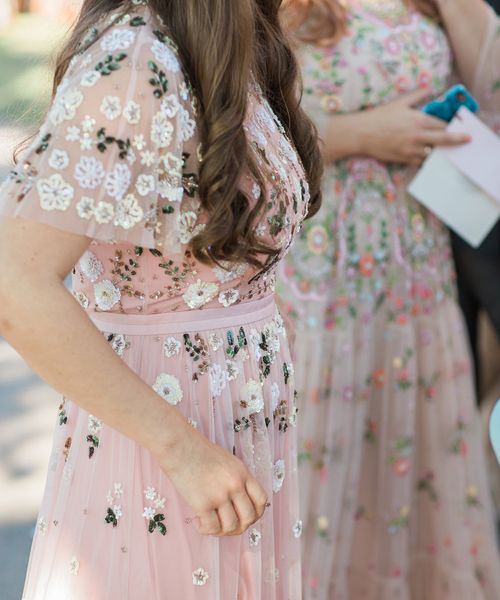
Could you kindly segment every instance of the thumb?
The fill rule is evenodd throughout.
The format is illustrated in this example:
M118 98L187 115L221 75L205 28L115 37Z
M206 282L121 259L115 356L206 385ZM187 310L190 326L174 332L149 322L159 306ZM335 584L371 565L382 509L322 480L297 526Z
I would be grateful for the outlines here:
M421 88L412 92L405 94L394 101L394 104L398 104L401 106L407 107L409 108L417 106L432 97L432 93L429 87Z

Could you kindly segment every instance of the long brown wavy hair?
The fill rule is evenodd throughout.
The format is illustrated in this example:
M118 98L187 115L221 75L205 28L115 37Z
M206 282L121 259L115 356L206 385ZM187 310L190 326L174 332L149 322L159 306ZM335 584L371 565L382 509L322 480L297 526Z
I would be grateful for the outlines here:
M345 1L339 0L285 0L283 4L283 16L288 28L295 33L300 40L307 43L318 43L322 45L328 45L336 43L347 31L347 22L348 14ZM403 0L405 4L414 8L425 15L439 21L439 13L434 0Z
M199 107L198 116L199 133L203 151L203 160L200 166L198 191L202 207L208 214L207 228L190 242L194 255L203 262L239 261L243 260L262 267L262 255L272 258L279 250L262 243L255 234L255 223L268 201L263 193L253 209L240 187L243 173L250 171L264 189L267 176L257 168L253 153L249 149L243 126L247 111L248 93L252 80L256 79L298 152L304 166L311 194L309 216L317 213L321 200L320 184L322 166L315 129L300 107L300 96L298 68L287 40L281 28L279 17L282 0L149 0L147 4L167 25L168 32L178 46L186 76L195 93ZM90 28L111 11L123 8L124 12L133 10L132 2L120 0L85 0L73 31L57 59L54 81L54 91L60 83L77 48L81 47Z

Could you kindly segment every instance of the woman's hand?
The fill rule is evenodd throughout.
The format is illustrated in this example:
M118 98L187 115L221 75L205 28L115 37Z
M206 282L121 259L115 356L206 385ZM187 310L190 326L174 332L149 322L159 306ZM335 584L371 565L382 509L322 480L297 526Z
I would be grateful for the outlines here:
M176 489L191 507L197 516L197 526L200 534L219 536L242 534L255 522L262 517L267 503L267 496L265 491L240 460L221 447L214 444L187 423L173 444L156 452L156 458Z
M363 128L362 145L368 155L384 162L393 162L414 165L420 165L434 146L452 146L461 145L470 141L470 136L463 134L451 133L446 130L447 123L424 113L414 107L429 98L429 90L418 90L382 106L367 111L359 115L360 124Z
M200 532L220 535L241 533L252 523L262 516L267 500L266 493L238 459L223 449L213 444L191 427L181 413L162 398L121 360L102 334L91 322L80 306L64 287L63 280L89 245L92 240L42 224L21 219L0 219L0 332L47 382L87 411L151 451L178 490L200 517Z

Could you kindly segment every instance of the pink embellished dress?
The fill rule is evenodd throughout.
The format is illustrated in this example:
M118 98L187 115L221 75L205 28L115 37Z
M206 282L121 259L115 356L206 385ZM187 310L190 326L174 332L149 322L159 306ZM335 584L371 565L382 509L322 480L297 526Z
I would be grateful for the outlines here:
M455 278L447 229L405 192L415 170L362 157L336 162L326 169L322 210L302 228L300 237L279 269L278 291L297 327L294 357L299 406L299 474L304 525L303 546L304 597L310 600L496 600L500 599L500 568L483 453L483 437L476 412L470 359L462 317L456 301ZM354 112L389 101L426 83L438 94L448 87L452 70L451 48L442 29L398 0L354 0L349 3L348 34L334 47L302 46L299 51L305 87L303 105L322 133L336 113ZM500 115L500 29L493 13L475 91L492 122ZM496 43L496 55L487 53Z
M199 263L189 251L189 241L206 226L197 193L197 173L202 159L197 130L196 102L184 75L175 44L159 21L139 5L132 14L112 14L88 33L85 47L75 55L36 140L1 189L0 215L34 220L92 239L88 249L74 267L72 294L122 360L209 439L239 456L267 490L271 505L262 519L240 537L220 538L198 535L191 511L147 450L65 398L59 408L46 489L37 525L23 600L292 600L301 599L300 520L298 501L294 375L283 323L273 299L276 259L259 270L244 263L210 267ZM263 194L269 199L255 227L262 240L280 249L279 260L287 251L307 211L309 196L302 166L280 123L257 87L249 91L246 134L268 184L264 190L248 175L240 183L252 204Z

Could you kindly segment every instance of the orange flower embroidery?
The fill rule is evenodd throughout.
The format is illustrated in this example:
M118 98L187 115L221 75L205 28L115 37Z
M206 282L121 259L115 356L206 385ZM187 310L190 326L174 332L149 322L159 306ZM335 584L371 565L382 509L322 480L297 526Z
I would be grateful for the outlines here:
M373 273L375 264L374 259L372 254L366 254L361 258L360 263L360 272L362 276L366 277L370 277Z

